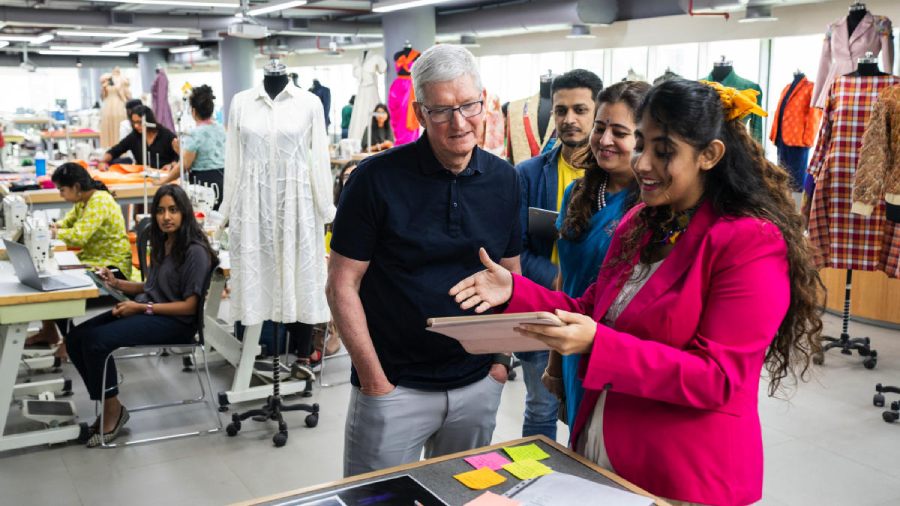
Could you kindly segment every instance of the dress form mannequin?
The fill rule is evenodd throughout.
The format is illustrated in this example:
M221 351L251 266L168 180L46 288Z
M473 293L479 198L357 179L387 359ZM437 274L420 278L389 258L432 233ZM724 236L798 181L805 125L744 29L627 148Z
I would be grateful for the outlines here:
M547 127L549 123L552 110L552 96L551 92L553 77L552 72L548 71L547 75L541 76L540 85L540 98L538 110L538 131L543 136L547 131ZM545 140L542 137L541 141Z
M288 84L290 80L287 71L287 67L274 57L264 68L264 77L263 82L264 88L269 97L274 100L277 96Z
M724 56L723 56L721 61L715 63L711 74L715 81L720 82L726 78L733 70L732 62L726 60Z
M848 35L852 35L855 29L863 18L868 12L864 3L856 2L851 4L847 18L848 30Z
M858 59L858 63L856 71L852 72L850 76L866 77L881 76L888 75L888 74L880 71L878 67L877 58L875 58L872 52L867 52L865 57Z

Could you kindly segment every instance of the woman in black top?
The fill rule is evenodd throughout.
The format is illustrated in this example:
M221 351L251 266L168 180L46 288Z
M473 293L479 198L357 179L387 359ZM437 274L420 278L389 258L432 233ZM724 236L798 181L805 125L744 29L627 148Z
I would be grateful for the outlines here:
M148 279L142 283L117 279L105 268L97 273L109 286L135 298L117 305L114 309L89 320L71 330L67 338L68 353L82 378L92 400L100 400L104 397L102 437L99 417L92 427L88 447L100 446L103 437L108 442L116 438L130 416L117 397L117 373L114 360L110 359L106 370L105 383L107 390L103 395L103 372L107 355L121 346L190 343L196 333L198 304L204 295L206 280L217 259L194 215L189 198L183 189L174 185L163 185L156 191L151 209L154 215L150 231L151 262Z
M377 104L373 112L373 116L370 125L364 132L361 141L366 150L372 152L381 151L393 147L395 139L390 123L390 116L386 106L383 104ZM371 140L369 137L369 132L371 132Z
M109 163L130 150L134 158L134 164L145 165L155 168L169 170L175 165L179 158L178 154L173 147L173 142L176 138L175 134L162 125L157 123L152 109L145 105L134 107L130 115L133 130L123 139L104 154L98 166L99 170L106 170ZM147 151L148 159L145 164L143 159L142 138L142 117L146 118L146 123L157 125L147 128Z

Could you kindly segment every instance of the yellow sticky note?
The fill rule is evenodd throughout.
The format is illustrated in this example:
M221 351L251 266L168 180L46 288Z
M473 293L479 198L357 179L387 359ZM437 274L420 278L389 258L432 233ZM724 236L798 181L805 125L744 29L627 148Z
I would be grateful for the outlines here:
M521 480L530 479L552 473L552 469L545 465L535 460L521 460L503 466L504 469L516 477Z
M456 475L453 477L469 488L475 490L482 490L497 485L506 481L506 478L487 467L483 467L475 470L462 473Z
M541 460L549 458L549 454L543 451L540 447L533 443L531 444L504 448L504 451L511 457L514 462L525 460Z

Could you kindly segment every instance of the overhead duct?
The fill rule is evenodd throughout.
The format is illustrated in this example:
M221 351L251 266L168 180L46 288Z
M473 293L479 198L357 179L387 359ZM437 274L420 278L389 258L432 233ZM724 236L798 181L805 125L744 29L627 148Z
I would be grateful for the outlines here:
M438 35L468 34L487 35L515 30L528 31L540 31L540 27L551 26L558 26L610 24L618 18L618 2L614 0L562 0L551 2L514 2L475 9L462 9L437 16L436 29Z

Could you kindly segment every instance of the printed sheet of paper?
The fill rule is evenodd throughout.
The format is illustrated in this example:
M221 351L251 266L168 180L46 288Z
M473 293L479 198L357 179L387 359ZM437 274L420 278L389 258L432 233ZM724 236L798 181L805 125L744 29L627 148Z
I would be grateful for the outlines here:
M530 479L552 473L552 469L545 465L535 460L521 460L506 465L502 468L521 480Z
M493 492L488 491L475 499L464 504L464 506L521 506L521 502L499 495L493 493Z
M454 475L453 477L469 488L475 490L482 490L497 485L506 481L506 478L498 473L488 468L484 467L482 468Z
M491 452L485 454L477 455L465 458L464 460L476 469L483 467L487 467L495 471L502 469L504 465L505 465L511 462L497 452Z
M651 506L654 502L652 498L597 483L575 476L564 473L552 473L527 482L522 482L506 492L505 496L520 501L523 506L567 506L575 504L584 504L585 498L590 498L590 504L609 506Z
M550 457L548 453L544 452L535 442L530 444L512 447L505 447L504 450L510 457L513 461L532 460L542 460Z

